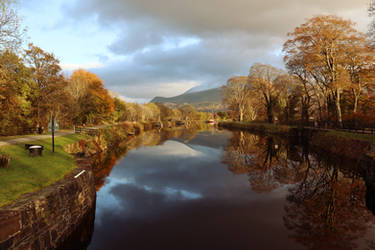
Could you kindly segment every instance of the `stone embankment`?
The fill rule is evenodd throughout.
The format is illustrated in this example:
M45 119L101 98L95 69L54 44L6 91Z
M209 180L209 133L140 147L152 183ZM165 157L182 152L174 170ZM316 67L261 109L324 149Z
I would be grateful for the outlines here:
M93 229L95 210L96 194L94 184L94 176L89 165L81 162L79 167L69 174L62 180L38 192L25 195L15 202L0 208L0 249L45 249L64 248L69 245L72 239L78 239L83 247L89 243ZM85 230L79 230L84 222ZM81 234L77 238L77 233ZM73 244L77 245L77 241Z

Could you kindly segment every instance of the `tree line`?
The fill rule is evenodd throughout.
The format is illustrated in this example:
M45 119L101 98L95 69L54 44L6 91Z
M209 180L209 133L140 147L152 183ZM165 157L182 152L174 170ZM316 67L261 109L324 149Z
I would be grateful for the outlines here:
M196 120L205 119L206 114L199 112L192 106L187 103L172 110L165 105L151 103L141 104L126 102L112 94L105 88L102 80L96 75L82 69L76 70L68 77L64 75L58 61L53 54L46 52L31 43L22 57L8 49L0 53L0 135L22 134L38 127L46 127L52 116L56 118L61 127L72 127L76 125L94 125L98 124L129 121L146 122L157 122L177 120Z
M375 126L375 116L372 111L375 107L375 49L373 36L375 29L370 29L369 34L364 34L355 29L353 22L334 15L324 15L311 18L288 34L289 39L283 45L285 70L269 65L256 63L251 66L248 76L236 76L229 79L223 89L223 101L226 105L233 119L241 121L265 120L270 123L277 122L287 124L317 125L343 127L368 127ZM369 11L371 15L375 13L374 4L371 4Z
M128 121L141 121L150 122L154 121L191 120L204 119L206 114L198 112L193 106L186 104L177 108L171 109L161 104L139 104L126 102L111 94L104 86L103 82L97 75L81 69L74 72L69 76L65 75L59 64L59 60L54 55L31 43L29 44L27 49L22 49L25 32L22 28L15 8L13 0L0 0L0 127L0 135L6 135L23 134L34 130L38 127L46 127L52 116L56 118L61 127L73 127L73 125L87 125Z

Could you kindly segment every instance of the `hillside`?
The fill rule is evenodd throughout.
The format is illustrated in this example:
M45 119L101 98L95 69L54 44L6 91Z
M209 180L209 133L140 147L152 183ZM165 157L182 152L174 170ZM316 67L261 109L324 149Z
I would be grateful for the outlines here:
M222 110L222 101L221 90L222 89L218 88L211 89L197 92L189 93L185 93L181 95L173 97L168 98L160 97L156 97L150 102L157 103L163 103L169 106L177 106L185 103L189 103L199 110L205 111L218 110Z

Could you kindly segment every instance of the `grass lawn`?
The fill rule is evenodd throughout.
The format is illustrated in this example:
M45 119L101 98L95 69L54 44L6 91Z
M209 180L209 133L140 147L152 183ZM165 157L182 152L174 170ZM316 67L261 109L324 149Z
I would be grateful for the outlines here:
M0 149L0 153L6 154L11 156L11 160L7 169L0 169L0 207L15 200L23 194L33 192L52 184L61 179L68 173L75 169L76 167L73 155L71 155L63 150L63 146L64 146L88 137L84 135L76 135L74 134L55 138L55 153L52 153L51 139L47 139L39 141L29 142L27 143L31 144L35 143L44 146L43 155L42 157L30 157L27 149L25 151L24 144L20 144L2 147Z
M229 128L248 129L260 132L279 134L287 133L289 132L291 128L295 128L295 126L282 125L265 123L261 122L222 122L222 124Z
M349 133L351 132L338 131L330 130L326 132L328 136L338 136L353 140L363 141L373 143L371 144L375 144L375 135L369 134Z
M296 128L296 126L281 125L271 124L259 122L223 122L223 124L228 124L229 127L247 129L262 130L267 133L287 133L292 128ZM330 129L325 131L322 131L325 135L335 137L342 137L347 139L360 141L369 142L375 145L375 135L369 134L364 134L354 133Z

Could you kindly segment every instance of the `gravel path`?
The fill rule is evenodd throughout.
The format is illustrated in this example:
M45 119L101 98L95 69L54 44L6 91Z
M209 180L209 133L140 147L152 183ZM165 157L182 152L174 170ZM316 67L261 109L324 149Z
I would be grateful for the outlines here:
M33 141L41 140L49 138L53 138L52 137L51 133L46 135L39 135L24 137L13 139L2 141L0 139L0 147L5 146L7 146L17 144L25 143ZM74 134L74 131L70 131L66 132L61 132L55 133L55 137L63 136L65 135ZM86 128L99 129L108 127L113 126L113 124L109 124L107 125L100 125L92 127L88 127Z
M38 135L25 137L13 139L8 140L4 141L0 141L0 147L5 146L7 146L17 144L25 143L33 141L41 140L45 139L52 138L52 135L50 134L46 135ZM63 136L65 135L74 134L74 132L72 131L70 132L59 132L55 134L55 137Z

